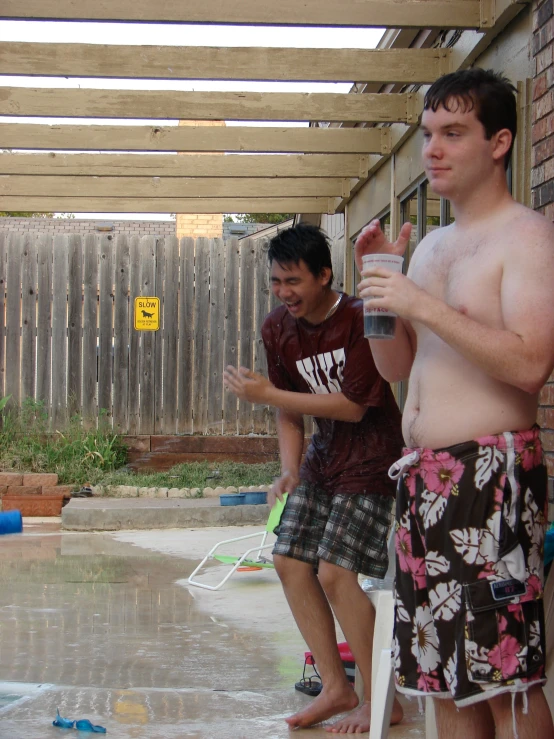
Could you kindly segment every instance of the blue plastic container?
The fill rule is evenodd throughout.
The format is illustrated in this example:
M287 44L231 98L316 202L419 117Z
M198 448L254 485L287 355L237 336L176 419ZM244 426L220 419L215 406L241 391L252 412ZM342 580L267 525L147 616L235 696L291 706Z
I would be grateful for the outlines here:
M244 504L248 505L267 504L267 492L257 491L255 492L250 492L244 493L245 498L244 500Z
M19 510L0 512L0 535L5 534L21 533L23 528L22 523L22 516Z
M220 505L225 506L243 505L245 502L245 493L232 493L230 494L226 494L220 495Z

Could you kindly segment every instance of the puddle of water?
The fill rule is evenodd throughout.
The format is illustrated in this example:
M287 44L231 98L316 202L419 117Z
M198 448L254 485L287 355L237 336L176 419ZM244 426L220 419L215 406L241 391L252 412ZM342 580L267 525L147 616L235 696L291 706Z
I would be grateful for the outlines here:
M0 713L8 706L12 706L16 703L25 701L50 687L49 685L39 685L24 683L0 682Z
M0 693L0 710L9 704L20 700L23 696L10 693Z
M51 725L58 708L62 717L85 718L107 727L112 739L180 739L187 737L206 739L290 739L283 717L299 709L308 700L292 687L301 674L305 649L290 615L275 572L259 577L239 576L223 590L212 593L180 586L210 546L208 539L223 536L217 532L149 532L138 547L130 531L122 542L110 534L62 534L38 529L32 534L2 541L0 551L0 736L4 739L60 739L60 731ZM314 739L329 736L325 729L311 729ZM161 539L172 551L162 553Z
M200 610L190 592L176 584L178 580L193 570L194 562L156 552L146 551L108 536L85 534L66 543L62 535L21 538L0 549L0 679L103 688L219 689L242 690L262 687L267 690L275 681L275 650L270 637L260 644L249 632L250 621L258 619L254 611L248 616L242 608L234 623L214 617L214 612ZM283 688L284 678L278 674L277 680Z

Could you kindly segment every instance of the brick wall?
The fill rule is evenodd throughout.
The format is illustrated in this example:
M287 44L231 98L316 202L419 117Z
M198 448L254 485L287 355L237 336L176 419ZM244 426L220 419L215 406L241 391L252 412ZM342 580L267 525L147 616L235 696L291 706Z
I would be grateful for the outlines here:
M257 232L268 228L273 224L261 223L235 223L227 222L223 224L223 239L236 238L244 238Z
M84 219L50 218L52 219L32 218L0 217L0 231L11 231L20 233L31 232L45 232L53 235L75 233L83 234L90 233L110 233L114 235L122 233L129 235L153 235L161 237L193 235L189 232L178 234L175 220L159 221L104 221ZM179 218L189 217L192 223L198 219L198 224L202 223L205 227L203 231L194 236L221 237L223 230L223 239L242 238L264 229L269 228L272 224L260 223L224 223L222 231L220 222L223 217L219 215L217 233L209 233L209 216L188 215L180 215ZM110 232L105 229L110 225L114 226Z
M554 62L553 58L554 46L554 25L553 0L544 0L537 3L534 12L534 29L532 45L535 67L532 114L533 118L532 140L533 146L532 196L533 207L554 221Z
M177 226L176 233L179 238L184 237L191 237L196 238L200 237L213 238L222 238L223 226L223 214L177 214L176 218L177 222Z
M538 0L533 7L533 27L532 50L535 67L534 71L532 115L533 122L532 137L533 150L532 169L532 207L554 222L554 32L554 23L553 0ZM541 393L538 420L543 429L543 443L545 448L549 478L549 520L554 521L554 373Z
M50 234L91 233L102 233L107 232L115 235L123 233L129 235L153 235L163 237L176 235L176 220L160 221L104 221L84 219L52 218L25 218L5 217L0 219L0 230L8 230L22 233L27 232L42 232ZM113 229L106 232L106 227L113 224Z

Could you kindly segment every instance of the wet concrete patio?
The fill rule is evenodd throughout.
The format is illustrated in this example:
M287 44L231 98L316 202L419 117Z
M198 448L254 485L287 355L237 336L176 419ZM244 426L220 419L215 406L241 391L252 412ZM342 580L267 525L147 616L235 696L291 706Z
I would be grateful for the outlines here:
M221 591L212 592L186 587L186 577L215 541L257 530L253 527L99 533L61 532L59 523L27 521L22 535L0 537L0 738L5 739L46 739L63 736L92 736L52 727L57 708L62 716L73 719L86 718L107 728L107 736L117 739L175 739L183 737L255 739L290 737L291 733L283 719L312 700L294 690L294 683L301 677L305 646L297 630L274 571L237 573ZM404 724L391 730L390 738L424 736L424 721L417 711L417 702L404 703L407 715ZM299 732L315 739L329 735L322 726ZM208 573L208 580L218 575L219 567Z

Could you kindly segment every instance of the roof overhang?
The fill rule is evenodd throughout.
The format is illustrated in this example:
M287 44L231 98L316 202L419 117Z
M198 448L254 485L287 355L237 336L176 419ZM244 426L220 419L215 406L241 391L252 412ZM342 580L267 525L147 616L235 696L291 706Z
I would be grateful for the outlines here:
M290 212L315 214L340 212L372 173L376 171L413 131L422 109L422 87L446 73L469 65L527 3L508 0L342 0L235 1L205 0L201 3L142 0L110 0L76 3L72 0L3 0L0 17L27 20L73 20L274 25L351 26L387 28L382 47L374 50L151 46L0 42L0 75L175 80L187 79L357 82L350 94L322 93L185 92L152 90L70 89L8 86L0 88L0 115L14 119L0 125L0 139L7 152L0 154L0 211L183 213ZM246 125L227 127L218 126L118 125L94 123L101 119L240 121ZM445 49L445 31L471 30L462 43ZM22 118L59 117L57 125L18 121ZM309 129L276 124L295 121L311 122ZM86 118L92 125L63 123L69 117ZM270 128L247 125L254 121L275 123Z

